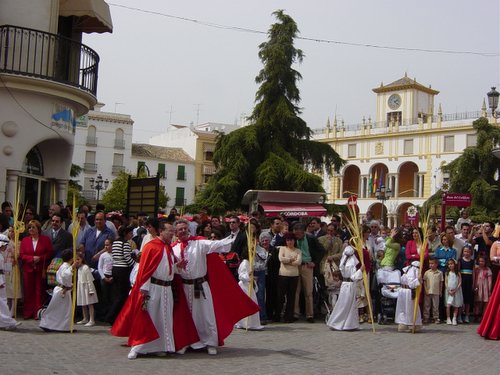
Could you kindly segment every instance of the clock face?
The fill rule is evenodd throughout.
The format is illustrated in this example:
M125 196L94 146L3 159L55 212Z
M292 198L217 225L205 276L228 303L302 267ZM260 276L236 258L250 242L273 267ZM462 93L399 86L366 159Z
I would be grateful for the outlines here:
M401 97L397 94L393 94L389 97L388 101L388 105L390 108L390 109L394 110L399 108L401 104Z

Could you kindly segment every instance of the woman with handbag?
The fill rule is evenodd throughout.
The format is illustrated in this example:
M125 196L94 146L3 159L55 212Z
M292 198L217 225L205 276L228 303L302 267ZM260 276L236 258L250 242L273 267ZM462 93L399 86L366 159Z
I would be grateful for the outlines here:
M38 319L37 313L43 305L45 301L46 279L46 269L53 255L53 249L50 237L41 234L41 223L36 220L30 220L27 225L28 235L22 239L20 246L20 257L22 265L23 283L23 315L24 319L28 319L33 318Z

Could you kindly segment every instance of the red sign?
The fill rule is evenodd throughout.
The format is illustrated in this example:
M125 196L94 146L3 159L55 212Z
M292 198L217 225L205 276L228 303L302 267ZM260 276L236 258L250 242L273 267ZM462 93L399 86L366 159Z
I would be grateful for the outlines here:
M452 206L467 207L471 205L472 197L472 195L468 193L463 194L461 193L446 193L443 198L443 203L448 206Z
M352 205L353 206L357 204L357 195L352 195L348 198L347 203L348 205Z

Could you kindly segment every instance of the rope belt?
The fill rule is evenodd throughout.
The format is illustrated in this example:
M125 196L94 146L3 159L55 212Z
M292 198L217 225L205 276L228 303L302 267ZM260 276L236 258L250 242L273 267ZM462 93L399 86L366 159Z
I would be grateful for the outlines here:
M151 278L151 283L154 284L161 286L167 287L172 285L172 281L170 280L162 280L152 277Z
M57 284L57 286L65 290L66 291L72 290L72 289L71 285L70 287L68 287L62 284Z
M182 283L190 285L194 285L194 297L196 298L200 298L201 294L206 300L206 296L202 286L203 282L208 281L208 279L206 275L204 276L199 278L193 279L182 279Z
M344 278L343 281L346 282L352 282L354 281L350 278Z

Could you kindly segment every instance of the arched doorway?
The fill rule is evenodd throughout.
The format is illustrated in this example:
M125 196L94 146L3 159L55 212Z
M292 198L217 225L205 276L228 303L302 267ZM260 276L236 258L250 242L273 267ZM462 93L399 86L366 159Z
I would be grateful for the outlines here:
M381 163L377 163L371 167L369 174L368 184L367 189L367 197L376 198L377 194L377 190L381 188L381 186L388 187L387 182L388 168L385 164Z
M359 196L359 190L360 170L357 166L353 165L348 165L345 169L343 174L342 197L348 197L354 194Z
M418 174L419 170L417 165L412 162L406 162L400 165L398 175L399 175L398 192L398 197L418 197L419 185Z
M34 146L27 154L24 160L19 180L20 196L20 202L24 204L34 206L38 213L41 206L50 203L50 182L44 178L44 161L41 153L38 147Z

